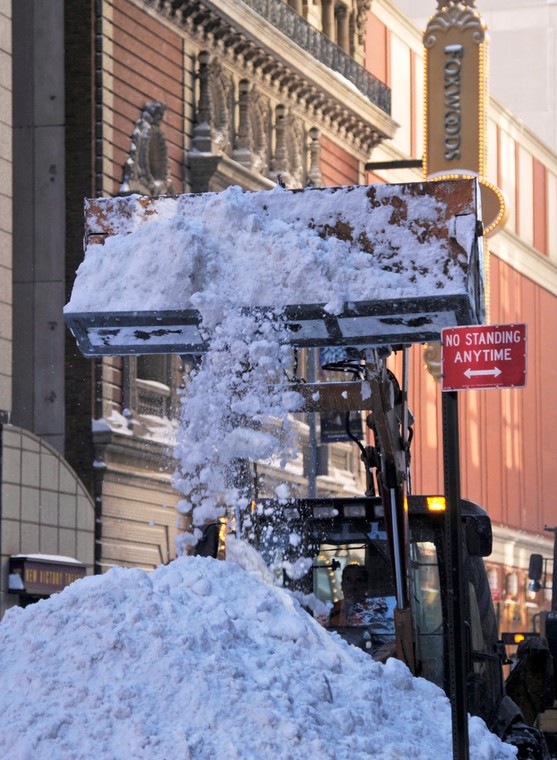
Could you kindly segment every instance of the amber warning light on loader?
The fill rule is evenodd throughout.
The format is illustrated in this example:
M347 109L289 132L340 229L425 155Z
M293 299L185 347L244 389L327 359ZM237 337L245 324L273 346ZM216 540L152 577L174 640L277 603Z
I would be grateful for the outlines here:
M501 638L504 644L509 645L517 645L529 638L534 638L539 636L540 634L536 632L504 632L501 634Z
M446 501L444 496L431 496L427 498L427 506L429 511L446 511Z
M442 391L476 389L509 388L521 388L526 386L527 364L527 324L500 324L498 325L480 325L446 328L441 331L442 353Z

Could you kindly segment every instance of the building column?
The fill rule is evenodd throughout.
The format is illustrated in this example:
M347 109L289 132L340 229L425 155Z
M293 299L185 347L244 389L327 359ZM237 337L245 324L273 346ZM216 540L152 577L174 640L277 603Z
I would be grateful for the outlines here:
M201 152L211 152L212 148L211 139L211 104L209 84L209 66L210 56L208 52L204 51L198 55L199 69L198 73L199 83L199 98L192 140L192 148Z
M336 43L345 53L350 54L350 29L348 9L344 4L337 6L336 11L337 33Z
M334 41L335 39L335 13L334 0L322 0L322 30L324 34Z
M65 328L62 312L65 300L66 200L64 57L64 4L62 0L44 3L30 2L13 3L13 39L18 41L13 52L13 156L18 168L13 177L13 378L12 423L38 435L63 454L65 443L65 387L64 364Z
M322 187L322 178L320 168L320 156L321 152L320 137L319 131L316 127L312 127L309 131L310 143L309 149L310 155L310 167L308 173L309 184L315 187Z
M238 117L238 129L232 154L232 158L242 165L247 168L251 168L252 162L252 158L250 149L251 139L251 128L249 118L250 92L250 83L247 79L239 82Z
M287 111L285 106L280 104L276 107L275 114L275 148L271 166L270 178L277 182L278 175L284 180L288 172L288 156L286 142L286 117Z

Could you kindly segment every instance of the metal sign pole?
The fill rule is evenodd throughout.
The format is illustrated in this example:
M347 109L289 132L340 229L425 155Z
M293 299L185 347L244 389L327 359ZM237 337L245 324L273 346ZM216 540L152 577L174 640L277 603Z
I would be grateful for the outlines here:
M317 476L318 466L316 418L316 413L312 411L308 413L309 441L309 461L308 484L308 498L315 498L317 494ZM316 376L316 353L320 350L312 347L307 350L308 368L308 381L315 384Z
M552 612L557 611L557 584L555 580L557 577L557 527L551 528L545 526L545 531L553 532L554 536L553 555L553 576L552 587L551 608Z
M452 715L453 755L454 760L469 760L469 748L465 627L463 604L462 549L462 529L460 503L459 435L458 418L458 392L442 392L443 438L444 476L447 507L445 523L447 555L447 602L448 624L447 639L449 671L449 686Z

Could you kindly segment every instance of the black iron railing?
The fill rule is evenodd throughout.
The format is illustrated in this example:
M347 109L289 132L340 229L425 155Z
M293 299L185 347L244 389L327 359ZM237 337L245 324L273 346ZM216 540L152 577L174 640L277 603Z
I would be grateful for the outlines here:
M375 105L389 115L391 111L391 92L389 87L374 77L326 36L311 25L282 0L244 0L242 1L288 37L295 43L322 63L348 80Z

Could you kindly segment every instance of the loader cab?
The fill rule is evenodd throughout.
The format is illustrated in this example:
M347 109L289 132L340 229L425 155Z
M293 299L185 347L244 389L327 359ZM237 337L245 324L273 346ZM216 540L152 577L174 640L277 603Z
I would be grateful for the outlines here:
M384 659L393 653L395 593L382 503L379 498L297 500L281 505L274 501L260 502L254 516L260 551L275 574L287 586L304 594L314 594L317 599L327 604L333 614L324 614L322 607L316 616L323 625L378 659ZM420 496L409 496L408 503L410 572L409 576L417 673L448 691L449 665L446 646L447 634L445 523L440 503ZM491 525L487 514L475 504L462 499L461 508L464 540L463 553L465 585L463 602L466 612L469 710L489 722L494 717L504 692L496 622L483 560L491 551ZM343 572L351 565L359 565L367 571L367 586L364 599L350 608L346 604L345 615L334 615L344 602L342 583Z

